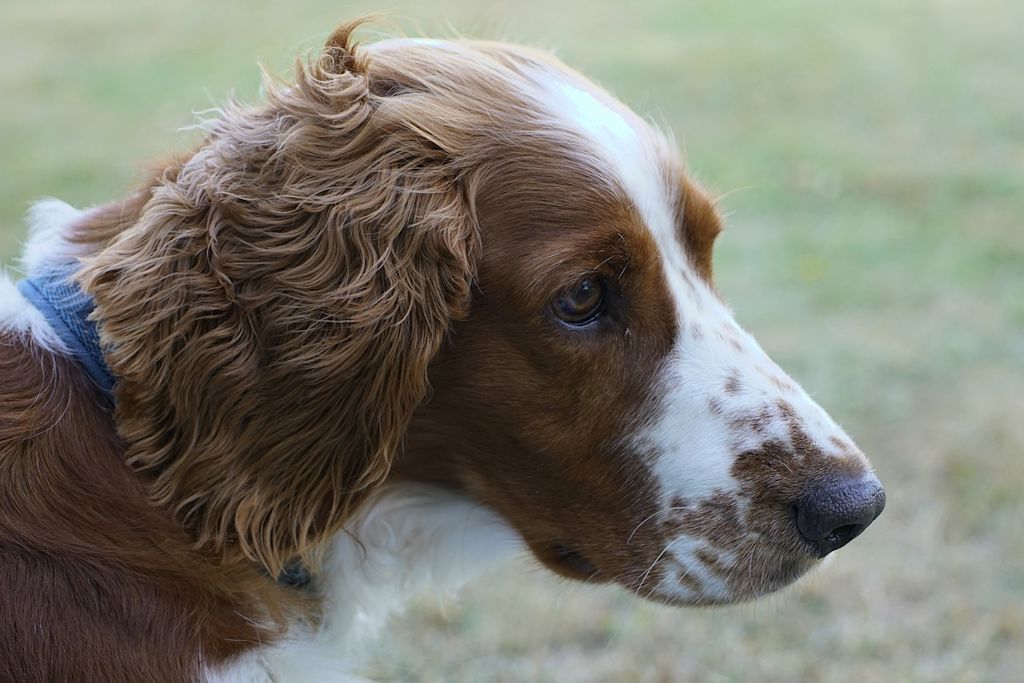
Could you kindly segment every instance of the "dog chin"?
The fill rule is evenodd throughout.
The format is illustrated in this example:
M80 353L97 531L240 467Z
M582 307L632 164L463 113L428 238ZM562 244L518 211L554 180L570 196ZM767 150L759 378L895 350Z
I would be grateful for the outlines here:
M663 580L649 589L623 583L623 587L653 602L675 607L721 607L747 603L781 591L791 586L819 564L817 560L800 558L774 567L768 573L746 576L728 576L728 582L717 580L704 582L708 587L694 585L694 582L672 581Z

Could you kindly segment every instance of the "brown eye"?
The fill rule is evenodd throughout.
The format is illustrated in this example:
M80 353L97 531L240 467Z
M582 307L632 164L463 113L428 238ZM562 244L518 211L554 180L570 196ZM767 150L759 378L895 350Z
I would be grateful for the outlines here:
M587 276L561 292L553 303L553 311L558 318L567 323L574 325L584 325L591 322L600 316L604 311L605 290L601 280L595 276Z

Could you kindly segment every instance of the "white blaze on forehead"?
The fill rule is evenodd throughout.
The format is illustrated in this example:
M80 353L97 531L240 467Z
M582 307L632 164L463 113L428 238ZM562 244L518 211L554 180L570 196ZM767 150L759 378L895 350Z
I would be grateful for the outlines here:
M520 83L533 101L532 113L540 119L530 124L534 134L560 141L560 151L579 160L583 173L592 173L596 184L606 179L608 188L619 189L632 204L655 245L673 309L664 313L675 317L678 335L652 390L656 403L646 408L646 426L629 437L638 448L660 492L661 523L714 495L736 493L740 484L731 473L739 453L759 449L768 440L788 443L792 419L829 453L828 439L843 434L825 414L765 356L754 340L736 325L729 310L692 266L680 239L679 208L684 179L673 149L658 132L630 110L581 77L557 65L533 62L517 74L527 77ZM657 561L664 570L655 592L685 600L702 598L724 602L731 593L723 578L716 573L726 558L715 548L716 567L707 566L699 551L708 549L699 537L680 534L664 538L665 546ZM763 415L768 407L775 408L775 416L744 432L737 424L756 415ZM662 534L666 528L656 522L643 527L646 533ZM742 520L746 506L738 496L732 496ZM739 389L726 388L734 375Z
M539 81L543 90L542 97L562 124L574 128L583 137L594 144L587 151L598 155L607 167L609 175L620 184L654 238L661 256L663 269L676 309L677 318L681 323L687 288L682 273L688 270L696 281L677 237L675 206L679 191L666 176L665 156L669 153L668 146L656 131L635 114L605 94L569 80L569 75L558 74Z
M663 262L663 268L676 308L677 317L681 322L687 289L682 273L689 270L694 280L698 279L689 265L677 237L675 207L679 190L672 179L665 176L670 148L657 131L624 106L603 93L571 80L568 74L558 74L538 81L543 89L542 97L563 125L568 125L593 144L587 151L597 154L607 167L609 175L620 184L654 238Z
M652 473L661 486L666 507L677 497L695 501L715 491L733 491L738 486L731 472L738 451L754 449L767 440L788 441L788 426L782 418L774 419L756 434L738 435L728 424L738 416L786 400L808 435L828 452L828 438L844 434L764 353L753 339L735 323L731 312L692 267L679 239L676 210L682 178L671 178L672 150L655 130L619 102L570 72L542 70L534 74L538 99L559 127L574 131L589 143L580 153L594 157L631 200L658 248L679 332L656 391L660 398L661 409L638 439L643 450L652 454ZM734 374L742 389L731 396L724 388L727 379ZM713 400L722 408L717 415L709 407ZM793 387L786 391L779 383Z
M580 152L596 155L607 170L610 180L617 181L635 205L648 228L672 235L675 220L672 207L675 197L669 190L661 165L665 145L656 132L635 114L602 92L574 79L567 73L543 72L536 77L540 91L537 96L560 126L573 130L592 145Z
M599 143L608 142L618 145L620 154L625 148L638 143L637 132L620 113L598 100L592 93L585 91L569 83L562 82L554 84L554 89L563 96L562 113L567 114L571 121L575 122L593 139Z
M688 319L698 311L717 319L729 319L728 311L696 275L685 256L677 236L675 206L679 190L669 184L663 161L667 146L650 127L622 106L602 93L592 91L565 76L544 74L549 77L537 79L543 90L541 97L562 125L569 126L593 144L587 151L598 155L632 201L657 245L680 331L685 328L684 313ZM643 437L644 446L658 455L653 465L655 476L669 498L675 495L702 496L716 489L731 488L732 456L726 439L722 438L720 430L708 429L703 411L691 410L695 402L706 403L700 387L688 382L684 374L685 356L677 344L662 380L665 413Z

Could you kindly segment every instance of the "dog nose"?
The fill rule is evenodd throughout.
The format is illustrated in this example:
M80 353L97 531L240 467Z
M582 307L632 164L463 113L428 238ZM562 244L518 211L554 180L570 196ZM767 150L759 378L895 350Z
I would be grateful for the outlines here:
M794 506L796 524L800 534L817 552L819 557L824 557L831 552L845 545L865 530L882 512L886 499L884 490L876 475L869 473L833 476L809 488Z

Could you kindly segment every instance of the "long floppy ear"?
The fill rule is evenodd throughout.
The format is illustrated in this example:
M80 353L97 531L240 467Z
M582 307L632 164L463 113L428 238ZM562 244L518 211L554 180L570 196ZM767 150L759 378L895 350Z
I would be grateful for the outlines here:
M93 297L108 361L118 381L116 417L132 465L145 475L155 502L173 509L200 545L261 562L271 573L339 527L373 487L384 479L412 412L426 392L427 370L453 318L465 314L477 239L454 172L441 149L412 130L400 129L386 113L388 94L371 87L367 61L349 41L354 24L338 29L315 62L299 65L295 85L267 84L268 103L258 108L229 107L207 127L208 136L195 154L159 178L138 218L84 265L80 280Z

